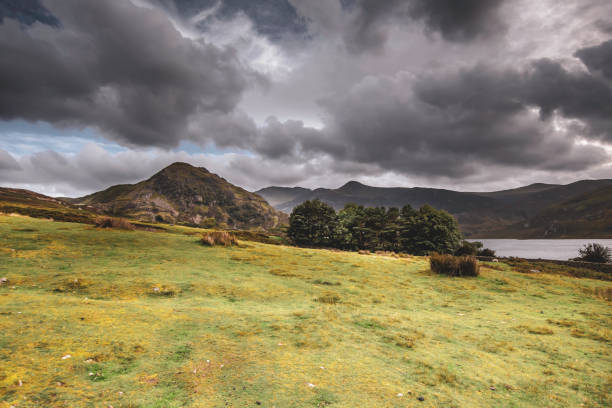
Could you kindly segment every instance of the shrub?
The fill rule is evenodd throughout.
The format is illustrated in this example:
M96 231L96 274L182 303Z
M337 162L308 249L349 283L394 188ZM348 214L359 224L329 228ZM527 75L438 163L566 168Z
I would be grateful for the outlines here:
M602 263L608 263L612 262L612 252L609 248L597 243L591 243L584 246L584 248L579 250L580 257L575 259L578 260L587 262Z
M135 226L128 221L124 219L120 218L106 217L99 217L95 219L95 226L99 228L110 228L128 230L134 230Z
M225 231L213 231L212 232L202 233L201 243L204 245L211 246L223 245L221 246L228 246L237 245L238 241L235 236Z
M434 254L430 256L430 267L433 272L451 276L479 276L479 264L477 259L472 256L464 256L458 257L450 255L438 254Z
M471 242L463 240L460 247L456 250L454 255L459 256L466 256L470 255L473 256L478 255L479 250L481 250L483 246L482 242L477 241Z
M479 256L494 257L496 256L496 254L494 250L488 248L484 248L484 249L478 251L477 255Z

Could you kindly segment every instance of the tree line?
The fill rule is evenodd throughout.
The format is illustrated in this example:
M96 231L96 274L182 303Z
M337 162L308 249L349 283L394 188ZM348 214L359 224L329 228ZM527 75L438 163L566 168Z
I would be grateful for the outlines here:
M369 207L349 203L337 213L332 207L317 199L304 202L293 209L289 221L288 236L298 246L328 247L349 250L360 250L405 252L417 255L423 255L435 252L443 254L453 254L462 246L462 238L456 219L445 211L436 209L427 204L415 210L409 204L401 208Z

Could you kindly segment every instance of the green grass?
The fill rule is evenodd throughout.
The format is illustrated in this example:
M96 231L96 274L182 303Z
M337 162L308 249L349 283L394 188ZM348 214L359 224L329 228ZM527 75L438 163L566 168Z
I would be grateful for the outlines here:
M239 247L203 247L192 229L173 228L168 232L101 230L85 225L0 215L0 276L10 280L0 288L0 407L250 407L564 407L611 407L612 357L611 335L612 309L601 293L610 293L611 282L551 274L522 274L503 264L484 265L478 278L452 278L431 274L426 257L399 258L245 242Z

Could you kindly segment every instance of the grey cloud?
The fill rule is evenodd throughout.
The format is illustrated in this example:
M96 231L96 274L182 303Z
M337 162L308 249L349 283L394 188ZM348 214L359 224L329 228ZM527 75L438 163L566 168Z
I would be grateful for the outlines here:
M609 79L612 80L612 39L595 46L581 49L576 52L575 56L581 59L584 64L593 72L600 72Z
M344 34L345 42L349 51L356 52L360 52L363 50L380 50L384 45L387 39L387 26L391 17L407 13L408 2L401 0L390 0L386 1L370 0L360 0L356 2L351 20Z
M0 47L3 57L0 61L0 118L4 120L21 119L32 121L42 120L61 126L93 126L101 129L104 134L122 143L136 145L174 146L185 137L189 120L203 113L227 113L233 110L247 84L248 71L241 66L232 50L222 49L202 41L183 38L161 11L136 7L130 1L114 0L103 1L51 0L44 3L61 22L61 27L38 25L23 27L13 20L5 19L0 28Z
M501 19L498 12L504 0L415 0L410 14L415 18L422 19L430 30L438 31L445 40L459 42L471 40L477 37L495 34L505 31L505 24Z
M342 183L349 175L335 174L331 183L328 169L333 165L330 159L324 159L312 163L307 161L297 162L270 159L249 153L245 154L230 153L219 155L189 154L185 152L179 152L160 150L127 150L116 153L111 153L94 144L90 144L76 154L65 154L49 151L41 152L14 158L8 153L0 149L0 186L10 186L30 189L50 196L82 196L117 184L134 183L148 178L153 174L173 162L180 161L203 167L222 176L230 182L253 191L272 184L295 184L307 178L316 178L310 185L320 185L325 182L329 187ZM10 167L4 166L10 162Z
M6 150L0 149L0 171L16 170L20 170L21 168L19 164Z
M505 31L506 27L499 13L499 9L505 0L387 0L383 1L375 0L357 0L348 8L353 11L351 22L346 29L344 36L347 47L351 52L360 52L366 50L380 51L386 42L389 28L392 24L400 25L409 24L414 21L423 21L428 32L438 32L445 40L453 42L464 42L472 40L478 37L489 37Z
M586 126L586 135L612 144L612 84L595 76L584 73L573 73L566 71L559 63L546 59L534 62L533 68L525 79L524 88L524 98L527 103L531 103L539 107L543 116L546 117L556 110L566 118L581 120Z
M413 174L445 176L458 178L469 177L485 170L487 166L525 167L552 171L561 170L581 170L607 162L611 159L601 147L576 145L574 132L579 128L556 129L556 120L579 119L585 137L609 140L612 127L612 93L606 83L588 74L568 72L557 63L549 60L537 60L526 70L502 70L481 65L446 76L435 75L416 78L408 74L367 78L344 95L331 98L324 102L328 115L328 125L318 138L334 141L327 145L314 145L307 141L300 141L302 149L323 152L343 161L375 164L384 169Z

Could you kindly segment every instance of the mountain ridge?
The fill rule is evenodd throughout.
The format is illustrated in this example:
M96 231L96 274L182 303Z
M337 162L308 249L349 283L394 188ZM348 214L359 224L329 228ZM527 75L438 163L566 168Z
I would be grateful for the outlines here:
M297 205L306 200L317 198L328 203L338 211L348 202L366 206L400 207L406 204L417 207L427 204L448 211L457 218L464 234L469 237L488 238L514 238L575 237L574 232L579 231L584 234L586 229L570 225L587 221L580 219L563 224L564 228L556 229L553 224L559 224L558 220L551 218L546 211L549 206L559 205L573 198L612 186L612 179L601 179L597 180L581 180L567 185L536 183L512 189L487 192L467 192L421 187L374 187L352 180L335 189L322 188L294 190L290 187L281 187L284 196L290 199L282 203L275 201L274 207L281 211L288 213ZM589 223L595 235L602 237L612 237L612 232L602 227ZM267 199L269 195L276 194L275 187L269 187L255 192ZM543 225L544 220L550 220L550 225Z

